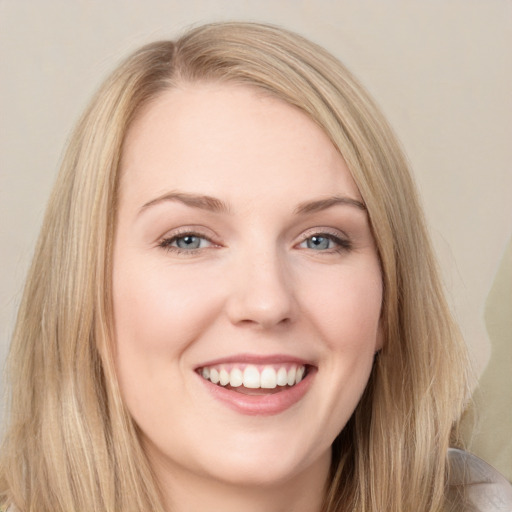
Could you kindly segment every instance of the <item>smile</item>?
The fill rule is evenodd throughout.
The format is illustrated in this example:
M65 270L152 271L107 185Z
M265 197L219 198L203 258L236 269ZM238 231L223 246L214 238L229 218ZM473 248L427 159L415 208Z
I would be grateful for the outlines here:
M301 382L306 373L306 365L296 364L291 363L287 364L268 365L236 364L228 365L218 365L206 366L198 370L198 373L205 379L212 383L225 387L235 388L244 388L250 390L264 389L269 390L280 388L292 387Z
M311 386L318 369L311 363L286 356L256 356L247 355L231 357L206 363L196 368L195 372L211 397L239 413L246 415L272 415L282 413L289 409L304 398Z

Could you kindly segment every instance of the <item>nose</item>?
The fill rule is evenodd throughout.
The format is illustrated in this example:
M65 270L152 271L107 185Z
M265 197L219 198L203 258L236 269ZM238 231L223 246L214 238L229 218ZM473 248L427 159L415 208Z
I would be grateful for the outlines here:
M294 321L297 314L297 305L294 290L294 283L290 275L284 258L279 256L278 252L270 252L241 256L231 277L232 283L226 309L230 320L234 324L252 326L267 329L288 324Z

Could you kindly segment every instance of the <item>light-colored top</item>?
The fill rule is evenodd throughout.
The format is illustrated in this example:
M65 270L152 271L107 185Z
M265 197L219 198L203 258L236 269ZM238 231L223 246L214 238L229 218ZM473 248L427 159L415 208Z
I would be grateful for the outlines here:
M512 512L512 486L496 469L477 457L467 452L456 449L449 449L448 456L450 469L449 490L450 501L453 505L453 512Z

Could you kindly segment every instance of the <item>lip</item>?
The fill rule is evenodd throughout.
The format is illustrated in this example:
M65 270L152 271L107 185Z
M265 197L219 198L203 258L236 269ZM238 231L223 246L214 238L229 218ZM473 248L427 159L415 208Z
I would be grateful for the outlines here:
M216 365L237 363L244 364L262 365L283 364L288 363L309 366L315 366L314 362L293 356L282 354L266 355L244 354L239 354L231 356L208 361L198 365L195 369L203 368L203 367Z
M247 354L243 354L209 361L201 364L196 369L208 366L237 363L242 364L264 365L289 363L307 366L308 370L306 375L300 383L276 393L257 395L248 395L214 384L197 373L197 376L205 387L206 391L215 399L240 414L266 416L274 415L284 412L302 399L308 391L314 379L317 369L310 361L287 355L277 355L267 356Z

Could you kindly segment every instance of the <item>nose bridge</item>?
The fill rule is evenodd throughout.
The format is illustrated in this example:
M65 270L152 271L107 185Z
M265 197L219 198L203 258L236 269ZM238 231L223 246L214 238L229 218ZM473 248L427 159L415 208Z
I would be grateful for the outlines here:
M249 247L236 255L236 268L229 300L228 313L232 322L258 325L266 328L289 322L293 319L296 307L292 281L285 254L281 253L278 247L268 245L264 247Z

